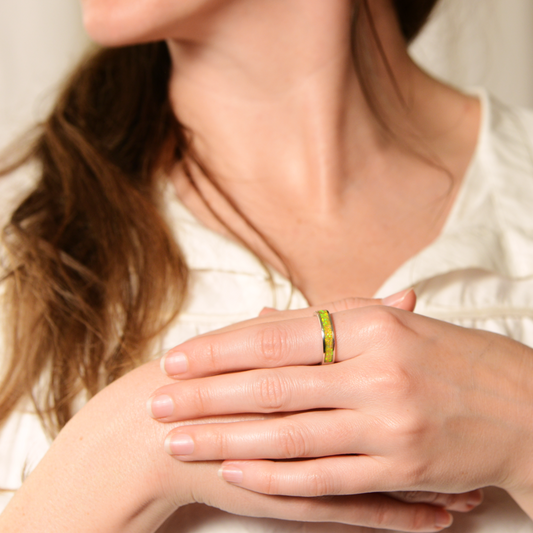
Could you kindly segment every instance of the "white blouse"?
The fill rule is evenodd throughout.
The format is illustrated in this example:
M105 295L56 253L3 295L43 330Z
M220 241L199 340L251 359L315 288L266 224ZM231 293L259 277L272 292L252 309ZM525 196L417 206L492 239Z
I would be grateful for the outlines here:
M476 150L453 208L439 237L430 245L400 267L377 292L376 297L383 297L409 287L414 287L419 298L415 312L463 326L487 330L508 336L533 347L533 112L508 108L481 91L477 91L482 104L482 122ZM202 226L169 190L166 197L166 209L169 222L184 253L191 272L189 294L182 312L172 327L162 339L160 349L165 350L193 336L253 317L265 306L281 309L297 309L308 305L303 295L278 273L271 272L273 279L253 254L240 245ZM0 430L0 487L16 490L46 452L49 445L36 415L20 407ZM334 524L315 524L240 517L195 505L183 509L180 533L318 533L377 533L381 530ZM458 533L533 533L533 523L503 490L486 488L485 502L469 514L455 513L454 525L446 531ZM5 507L12 493L0 493L0 510Z

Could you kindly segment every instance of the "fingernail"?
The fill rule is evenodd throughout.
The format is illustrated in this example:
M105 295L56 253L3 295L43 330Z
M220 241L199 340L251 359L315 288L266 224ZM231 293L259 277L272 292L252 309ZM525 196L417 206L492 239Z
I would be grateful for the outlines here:
M179 352L173 353L168 353L161 358L160 366L162 371L169 376L173 376L185 373L188 369L188 360L187 356L183 353Z
M179 434L175 435L169 435L165 441L165 449L168 454L173 455L189 455L193 453L195 447L193 439L189 435L183 434Z
M174 408L174 403L171 397L167 395L162 395L149 399L147 405L148 411L151 417L156 419L165 418L173 414Z
M404 290L394 294L382 299L382 303L387 306L396 306L400 304L412 290L411 288Z
M278 312L278 310L274 308L268 307L264 307L260 312L258 316L263 316L274 313Z
M444 528L448 527L452 524L453 520L453 519L452 515L443 509L437 510L435 524L437 528Z
M231 466L222 466L218 472L219 477L220 477L227 482L232 483L242 483L243 479L243 474L242 470L238 469L237 467Z

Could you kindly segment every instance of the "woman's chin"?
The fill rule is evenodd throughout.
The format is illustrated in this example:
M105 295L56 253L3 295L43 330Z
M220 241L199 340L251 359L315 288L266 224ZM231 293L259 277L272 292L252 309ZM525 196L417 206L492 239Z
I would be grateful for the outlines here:
M86 32L92 40L101 45L112 47L164 40L173 36L186 26L188 21L201 12L205 19L207 6L215 7L224 0L178 0L174 2L159 0L82 0L83 22Z
M108 47L113 47L122 46L158 40L158 36L155 35L156 31L155 24L145 18L140 17L138 13L132 13L131 10L120 8L120 6L107 6L95 1L88 1L83 3L83 24L86 32L93 41L100 45Z
M122 27L118 26L106 25L95 23L89 20L84 22L85 29L90 39L99 45L106 47L117 47L144 43L163 40L154 34L147 32L134 32L130 30L126 30Z

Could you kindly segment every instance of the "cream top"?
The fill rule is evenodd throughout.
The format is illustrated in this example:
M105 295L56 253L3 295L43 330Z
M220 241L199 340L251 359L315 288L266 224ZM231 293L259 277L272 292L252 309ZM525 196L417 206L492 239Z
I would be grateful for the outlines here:
M385 282L375 296L382 297L413 285L418 297L416 312L463 326L483 329L506 335L533 347L533 112L509 108L486 95L483 91L478 91L482 104L482 123L476 150L451 213L440 235L433 243L403 265ZM273 284L264 268L254 255L240 245L202 226L169 190L165 200L168 219L183 250L191 272L189 295L182 313L161 341L161 349L165 350L191 337L229 324L256 316L264 306L292 309L308 306L304 296L278 273L273 272ZM0 486L16 490L50 446L36 416L30 412L16 411L0 432ZM297 532L366 533L379 531L343 525L300 523L238 517L207 507L196 513L197 505L183 509L184 515L180 531L185 533L290 533ZM502 490L488 489L484 503L476 510L466 515L456 514L454 526L447 531L466 533L533 533L533 523ZM7 191L16 177L1 184L0 195L8 209L14 204L1 191ZM11 493L0 493L0 510L7 504Z

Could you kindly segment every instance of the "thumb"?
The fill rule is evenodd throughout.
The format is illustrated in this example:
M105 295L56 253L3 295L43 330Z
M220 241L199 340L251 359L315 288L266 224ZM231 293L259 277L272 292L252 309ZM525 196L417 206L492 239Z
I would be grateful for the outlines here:
M382 304L386 306L394 307L408 311L414 311L416 304L416 295L413 289L410 288L387 297L382 300Z
M271 307L264 307L260 312L258 316L260 317L265 316L270 314L280 312L276 309Z

